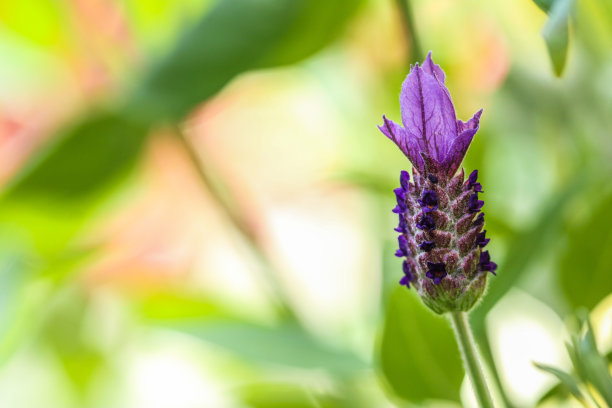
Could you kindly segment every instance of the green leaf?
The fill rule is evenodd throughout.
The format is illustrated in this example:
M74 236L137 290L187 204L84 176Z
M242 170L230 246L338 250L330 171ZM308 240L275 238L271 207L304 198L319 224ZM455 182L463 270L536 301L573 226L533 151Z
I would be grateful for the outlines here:
M181 291L172 291L148 294L137 300L136 308L144 320L153 323L158 323L184 321L198 321L202 322L205 319L213 320L226 319L240 319L241 317L235 312L225 307L220 303L203 296Z
M548 14L549 11L553 4L554 4L555 0L533 0L536 5L543 11Z
M593 212L587 220L575 226L568 231L568 240L566 250L559 266L561 287L567 299L573 307L583 306L591 309L605 297L609 294L612 287L612 244L612 231L610 227L612 223L612 214L610 210L612 206L612 194L609 194Z
M433 314L421 303L416 294L398 287L391 296L386 316L382 338L378 352L379 364L385 379L395 395L405 400L418 403L428 399L440 399L460 401L459 393L464 374L463 368L458 349L449 322L442 317Z
M545 41L555 73L558 77L562 75L566 63L569 40L569 18L572 11L573 0L556 0L549 10L549 18L543 29L542 34Z
M310 0L303 3L299 12L286 33L275 46L272 54L264 57L259 66L273 66L294 63L315 52L342 33L346 24L355 13L363 1L359 0L346 1ZM316 26L316 30L312 29Z
M326 408L341 407L348 406L339 399L329 395L323 395L317 394L303 386L295 384L275 382L276 383L255 383L244 386L237 391L246 406L253 408Z
M26 167L11 184L9 191L0 198L0 228L24 236L33 243L33 247L46 258L57 255L77 233L109 187L126 176L129 170L138 159L151 127L163 119L180 120L198 104L213 96L230 80L237 75L262 64L270 65L306 57L332 39L346 22L357 2L330 1L319 14L311 12L312 4L306 0L221 0L193 26L159 64L151 68L136 88L136 92L127 96L127 106L117 108L116 112L100 112L58 133L44 149L27 163ZM305 24L293 25L305 18L303 12L314 19L309 22L327 35L316 34ZM275 47L290 48L292 43L297 51L289 57L283 52L275 57Z
M340 32L359 2L290 0L223 0L217 2L210 12L184 35L177 45L149 74L130 100L127 108L154 121L162 119L177 120L185 116L195 105L204 101L215 94L236 75L251 69L294 62L310 55L326 44Z
M533 362L534 366L541 370L549 373L553 375L558 378L561 382L569 391L575 397L580 401L584 401L584 397L581 392L579 386L579 381L575 379L572 375L554 367L547 365L539 363Z
M134 165L142 148L147 134L146 127L116 113L101 113L96 116L85 119L59 134L53 142L29 161L26 166L12 182L0 199L0 229L29 242L38 253L44 256L51 256L62 250L76 233L101 197L122 178Z
M500 264L498 275L488 280L488 289L483 299L470 315L470 320L473 324L473 329L476 333L479 340L484 329L485 316L501 298L519 281L530 264L548 247L550 241L556 239L557 234L561 227L561 215L570 201L584 190L584 184L579 180L574 180L563 189L550 198L542 210L537 220L531 227L520 233L511 241L506 256Z
M602 398L606 401L609 406L612 406L612 377L605 357L600 354L595 339L593 329L590 322L587 309L580 309L577 314L579 321L579 326L583 331L583 335L579 337L575 335L573 340L573 351L569 353L573 355L573 360L580 375L584 383L592 385L594 389L598 391Z
M567 399L570 395L568 388L562 383L558 383L553 386L540 398L536 404L537 407L544 403L552 399L563 400Z
M199 324L178 324L168 325L169 328L189 334L225 349L255 363L279 365L309 369L324 369L337 374L350 375L356 375L359 371L367 368L366 364L357 356L348 352L337 350L322 343L296 325L288 323L277 327L268 327L242 322L223 321L223 322Z

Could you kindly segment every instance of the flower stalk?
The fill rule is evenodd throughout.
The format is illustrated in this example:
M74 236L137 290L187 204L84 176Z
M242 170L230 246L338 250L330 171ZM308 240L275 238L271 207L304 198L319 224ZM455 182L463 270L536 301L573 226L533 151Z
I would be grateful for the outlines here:
M472 335L466 312L454 312L449 313L453 328L465 367L467 373L471 381L476 398L481 408L493 408L494 406L486 381L480 360L476 344Z
M407 288L414 288L425 305L435 313L449 315L467 372L471 380L477 400L482 408L494 407L486 382L475 343L468 323L467 314L484 294L489 273L496 275L497 265L491 258L489 251L483 248L491 241L486 235L483 202L480 195L485 193L478 179L478 170L473 170L467 178L461 164L479 127L482 110L477 111L467 122L457 119L454 106L445 83L445 72L432 61L430 52L422 63L413 66L403 83L399 99L401 111L401 125L383 116L383 123L378 129L401 150L412 165L412 178L408 171L401 171L399 179L400 187L394 190L397 205L392 211L398 216L398 249L395 255L402 259L402 277L399 283Z

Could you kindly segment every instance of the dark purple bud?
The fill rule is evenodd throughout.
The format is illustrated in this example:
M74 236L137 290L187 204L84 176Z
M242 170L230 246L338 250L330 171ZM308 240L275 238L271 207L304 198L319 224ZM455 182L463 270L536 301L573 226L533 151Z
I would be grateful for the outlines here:
M422 213L420 219L416 224L416 227L422 230L432 231L435 227L435 223L434 219L430 215L426 213Z
M409 264L405 259L402 266L403 267L403 271L404 275L399 282L400 284L405 286L410 289L410 283L413 279L413 275L411 266Z
M476 183L478 176L478 170L476 169L472 171L468 177L467 183L468 189Z
M419 248L426 252L430 252L435 246L435 242L433 241L423 241L419 246Z
M475 246L479 246L482 248L488 244L490 240L484 236L486 235L486 230L484 230L477 235L475 243Z
M438 183L438 177L432 174L430 174L427 176L430 182L434 184Z
M473 225L476 226L480 225L484 223L484 214L482 211L481 214L480 212L475 220L474 219Z
M438 207L438 196L436 191L430 190L425 190L419 202L424 212L428 212L436 210Z
M471 189L475 192L483 192L481 184L477 182L478 172L478 170L474 170L470 175L467 180L465 189L466 191Z
M402 188L405 192L408 192L409 190L409 186L410 176L408 172L404 170L402 170L400 174L400 184Z
M408 231L408 226L404 215L403 214L399 214L399 221L398 228L397 226L394 230L400 233L407 233Z
M468 205L468 210L473 213L480 211L484 204L484 201L478 199L478 195L477 193L473 193L469 198Z
M402 214L406 212L406 209L402 209L399 205L395 205L397 206L392 209L392 212L398 214Z
M479 267L481 271L489 271L495 275L496 275L495 271L497 268L497 264L491 261L490 259L490 255L488 251L484 251L480 253Z
M426 276L431 279L432 279L435 285L439 285L443 278L447 276L446 265L442 262L432 263L434 262L427 262L427 266L428 270L427 269Z
M398 207L401 213L407 212L406 195L405 191L401 188L397 188L393 190L396 196L397 202Z
M408 244L406 237L404 235L400 235L398 238L399 249L396 253L396 255L401 252L402 256L407 256L409 255Z

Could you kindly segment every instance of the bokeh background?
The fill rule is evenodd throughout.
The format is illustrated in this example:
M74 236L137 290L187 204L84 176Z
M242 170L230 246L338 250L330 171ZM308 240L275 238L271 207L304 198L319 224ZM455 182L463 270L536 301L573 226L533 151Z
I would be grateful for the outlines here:
M500 267L484 300L471 316L500 406L582 406L554 376L535 368L533 360L573 372L564 344L572 333L572 316L580 307L588 310L601 355L610 355L612 340L612 4L609 0L539 1L414 0L410 4L399 1L253 0L5 0L0 3L0 241L0 407L7 408L228 408L443 407L474 406L448 322L424 309L414 293L398 286L401 270L395 251L393 196L400 170L411 165L376 128L383 114L399 120L399 89L410 65L429 51L445 71L459 117L465 120L484 107L481 127L464 161L466 171L480 169L491 254Z

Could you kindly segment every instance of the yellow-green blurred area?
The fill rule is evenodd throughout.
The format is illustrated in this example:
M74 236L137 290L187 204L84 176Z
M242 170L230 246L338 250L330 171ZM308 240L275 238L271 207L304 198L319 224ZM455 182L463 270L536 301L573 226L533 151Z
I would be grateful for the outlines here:
M205 408L475 407L448 321L424 309L414 292L398 286L402 266L395 256L393 193L401 169L410 169L409 161L376 129L383 115L399 120L399 88L416 56L404 29L399 1L283 0L4 0L0 2L0 242L0 408ZM555 376L536 369L534 361L572 373L578 369L564 348L571 331L570 317L580 308L588 308L601 355L610 357L612 338L612 6L610 0L549 1L414 0L410 2L419 47L443 67L459 118L465 120L484 107L480 128L464 162L465 171L480 170L491 255L500 266L484 299L470 316L499 406L585 407Z

